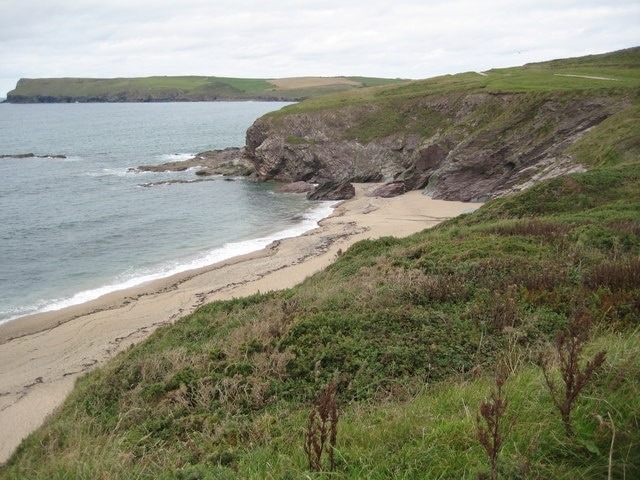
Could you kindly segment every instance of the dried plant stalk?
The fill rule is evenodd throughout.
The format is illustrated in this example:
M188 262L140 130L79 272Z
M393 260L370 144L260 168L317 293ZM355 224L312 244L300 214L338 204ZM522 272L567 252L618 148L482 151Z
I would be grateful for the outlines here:
M580 366L579 362L591 325L591 320L588 314L580 311L575 317L566 331L557 334L555 348L559 363L562 381L562 385L556 382L552 376L550 370L548 357L541 357L540 363L547 386L554 404L560 413L567 437L574 437L571 419L571 414L580 393L590 381L594 373L603 365L606 355L606 351L599 351L592 360L587 362L583 370Z
M477 419L477 436L479 441L486 451L489 460L490 472L490 478L494 480L498 479L497 462L500 450L506 438L508 427L503 420L507 409L508 403L506 396L503 392L503 387L506 380L506 370L504 369L496 373L496 385L492 390L491 395L489 400L481 403Z
M335 452L337 437L337 432L339 417L337 395L337 383L332 381L327 386L325 390L315 402L308 418L304 450L309 462L309 469L313 471L322 471L322 458L325 451L328 457L328 470L333 471L335 467Z

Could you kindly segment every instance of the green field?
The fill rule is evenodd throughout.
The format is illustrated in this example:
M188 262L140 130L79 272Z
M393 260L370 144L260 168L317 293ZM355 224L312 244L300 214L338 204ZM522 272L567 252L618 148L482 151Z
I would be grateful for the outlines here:
M398 86L386 86L312 99L270 115L329 108L348 103L413 98L436 91L485 91L494 94L554 92L559 96L592 96L595 102L603 89L620 89L629 106L588 131L570 150L591 170L543 182L516 195L490 201L477 210L401 240L390 237L359 242L341 255L332 265L292 289L209 304L171 326L160 328L147 340L82 378L62 408L25 441L0 472L0 479L62 479L451 479L567 479L640 478L640 113L640 49L607 55L466 74L442 77ZM552 358L546 373L560 386L564 363L549 356L557 347L559 334L578 321L585 326L576 337L573 373L578 378L598 352L607 352L604 364L593 372L571 405L570 420L574 436L568 434L544 375L540 358ZM333 470L324 457L322 471L311 470L305 448L312 402L331 380L338 384L339 417ZM478 437L486 418L498 419L501 427L495 437L503 440L491 473L490 454ZM483 418L493 394L508 401L503 413ZM560 76L556 73L616 78L604 80ZM507 377L499 395L495 392L498 373Z

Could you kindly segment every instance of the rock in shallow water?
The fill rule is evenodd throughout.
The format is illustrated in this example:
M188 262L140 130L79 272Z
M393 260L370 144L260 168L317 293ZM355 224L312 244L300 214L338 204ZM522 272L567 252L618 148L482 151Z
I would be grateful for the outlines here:
M184 171L190 168L197 167L201 167L195 174L201 176L221 175L230 176L250 176L253 172L253 165L244 155L244 149L240 148L231 147L226 149L209 151L198 153L195 157L188 160L169 162L158 165L144 165L136 167L138 171L150 171L154 172L175 171Z

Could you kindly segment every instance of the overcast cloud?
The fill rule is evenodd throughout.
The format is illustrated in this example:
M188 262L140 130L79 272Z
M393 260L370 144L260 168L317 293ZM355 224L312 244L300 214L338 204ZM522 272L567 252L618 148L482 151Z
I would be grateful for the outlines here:
M640 45L640 2L636 0L424 0L340 0L267 2L250 0L0 0L0 97L13 88L19 78L60 77L126 77L160 75L203 75L260 78L353 75L418 79L449 73L520 65L529 62L601 53Z

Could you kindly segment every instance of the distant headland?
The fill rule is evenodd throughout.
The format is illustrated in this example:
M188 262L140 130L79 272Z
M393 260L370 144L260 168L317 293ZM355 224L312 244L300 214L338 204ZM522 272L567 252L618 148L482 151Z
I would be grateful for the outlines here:
M163 102L186 101L298 101L324 94L403 82L408 80L366 77L296 77L276 79L259 79L204 76L155 76L135 78L57 78L19 79L15 89L7 93L6 103L71 103L102 102Z

